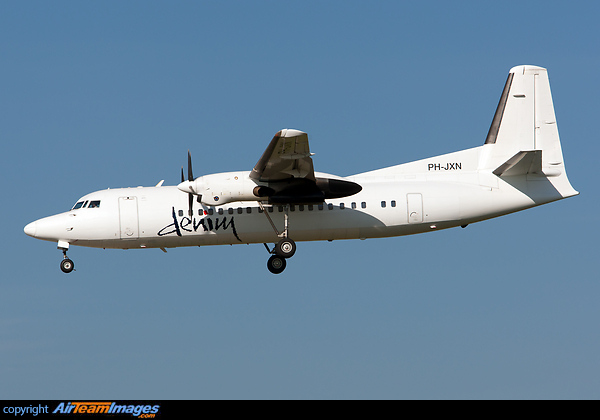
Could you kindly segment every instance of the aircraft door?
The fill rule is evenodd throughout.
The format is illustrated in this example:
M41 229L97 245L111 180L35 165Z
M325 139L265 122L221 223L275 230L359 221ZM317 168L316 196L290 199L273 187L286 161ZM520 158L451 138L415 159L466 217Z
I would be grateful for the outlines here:
M415 223L423 223L423 212L422 195L419 193L408 193L407 196L408 222L412 224Z
M129 196L127 197L119 197L119 207L120 229L120 239L135 239L139 237L138 210L137 197L133 196Z

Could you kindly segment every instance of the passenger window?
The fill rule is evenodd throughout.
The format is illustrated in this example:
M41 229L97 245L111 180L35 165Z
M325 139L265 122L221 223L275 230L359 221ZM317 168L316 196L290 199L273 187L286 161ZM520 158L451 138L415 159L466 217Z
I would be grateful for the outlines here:
M366 202L361 202L361 208L365 209L367 206Z
M274 207L272 206L270 207L268 207L268 210L271 214L274 210Z
M237 208L237 213L240 214L244 213L243 212L243 209L240 207Z
M396 202L397 201L393 200L391 202L391 207L396 207Z
M333 204L331 203L328 204L328 209L331 210L335 209L334 208Z
M252 211L252 208L251 207L247 207L246 211L249 215Z
M308 211L313 211L314 206L311 204L309 205L308 206Z
M217 211L219 215L222 215L223 213L223 209L221 208L220 207Z
M304 211L304 204L303 206L302 204L298 206L299 210L300 211Z
M234 209L233 208L229 208L228 210L228 214L233 214L234 213Z
M184 213L183 210L179 210L178 213L180 217L182 217Z
M352 202L351 204L351 208L354 209L358 208L357 207L356 202Z
M278 210L279 212L283 212L283 206L278 206Z
M384 208L386 207L386 201L381 201L381 207Z
M208 215L212 215L214 214L214 210L213 208L209 208L208 211Z
M340 203L339 208L341 209L345 209L345 204L344 203Z
M293 204L289 206L290 210L291 211L293 211L291 212L295 211L295 204L294 206Z
M323 210L324 209L324 205L323 204L319 204L318 206L318 210Z

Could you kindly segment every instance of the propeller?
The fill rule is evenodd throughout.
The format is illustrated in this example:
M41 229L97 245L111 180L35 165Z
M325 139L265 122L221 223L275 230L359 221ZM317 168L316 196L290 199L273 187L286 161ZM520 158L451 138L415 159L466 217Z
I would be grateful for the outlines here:
M194 180L192 168L192 163L191 154L189 150L188 151L188 181L190 182L189 187L191 191L194 191L192 184ZM194 198L192 193L188 193L188 198L189 208L188 215L191 216L193 215L193 204ZM183 166L181 169L181 183L185 182L184 171Z

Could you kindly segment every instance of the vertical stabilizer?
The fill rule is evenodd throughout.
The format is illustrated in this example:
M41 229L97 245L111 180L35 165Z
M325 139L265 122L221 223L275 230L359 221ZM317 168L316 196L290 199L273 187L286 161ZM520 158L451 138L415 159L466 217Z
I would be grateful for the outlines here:
M524 65L511 68L486 139L479 166L480 170L492 170L495 175L502 176L536 175L549 178L562 197L572 196L578 194L571 186L567 180L548 76L546 68Z

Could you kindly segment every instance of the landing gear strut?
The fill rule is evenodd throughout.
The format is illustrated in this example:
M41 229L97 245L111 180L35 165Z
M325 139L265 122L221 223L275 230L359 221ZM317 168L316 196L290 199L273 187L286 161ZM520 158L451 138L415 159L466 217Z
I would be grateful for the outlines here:
M62 250L63 254L63 259L60 264L60 266L61 270L65 273L69 273L73 271L74 269L74 264L72 260L67 257L67 252L69 245L68 243L61 241L59 241L58 245L58 249Z
M296 245L294 241L288 237L289 217L289 205L285 205L284 222L284 231L280 233L277 229L271 218L261 202L259 200L259 205L270 223L277 236L281 238L272 251L266 244L264 244L268 252L272 254L267 263L267 267L270 272L274 274L280 274L286 267L286 259L290 258L296 253Z

